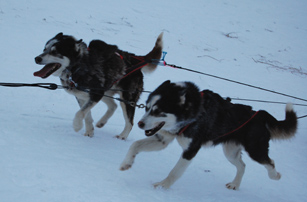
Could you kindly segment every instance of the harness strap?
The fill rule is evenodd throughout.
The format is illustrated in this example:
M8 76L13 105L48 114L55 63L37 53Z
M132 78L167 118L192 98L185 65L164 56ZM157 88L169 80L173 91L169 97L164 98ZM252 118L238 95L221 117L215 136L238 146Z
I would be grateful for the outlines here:
M259 111L256 111L251 117L250 119L249 119L237 128L233 130L218 137L213 140L216 140L220 138L231 134L235 132L243 127L248 123L257 115ZM191 123L187 125L181 129L180 130L177 134L177 135L181 135L192 123ZM202 98L204 95L204 91L201 91L200 93Z
M214 139L215 140L220 139L218 138L224 137L233 133L237 131L247 124L248 123L257 115L259 111L257 111L253 114L255 115L252 115L250 119L249 119L244 123L237 128L229 132Z
M123 56L117 52L114 53L117 55L122 59L123 59Z
M148 64L149 62L145 60L145 58L141 56L130 56L140 61L139 63L131 67L126 70L126 74L122 77L118 79L114 82L113 81L112 86L119 81L123 79L136 71L140 70L142 68ZM122 60L123 58L124 57L117 52L114 53L119 56Z
M189 124L187 125L180 130L180 131L176 134L180 136L191 124Z

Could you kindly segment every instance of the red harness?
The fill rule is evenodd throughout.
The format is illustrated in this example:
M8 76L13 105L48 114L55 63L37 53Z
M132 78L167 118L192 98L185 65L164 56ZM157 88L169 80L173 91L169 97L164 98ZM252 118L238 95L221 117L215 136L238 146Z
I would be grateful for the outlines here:
M145 60L145 58L141 56L130 56L133 57L135 59L139 60L140 62L133 66L128 68L125 75L113 82L110 88L116 83L138 70L139 70L148 64L149 62ZM77 87L78 87L77 81L75 81L70 78L69 81L70 81L69 86L70 88ZM124 58L120 53L116 52L113 54L115 54L123 60ZM87 48L88 51L91 51L89 50L91 49Z
M136 71L141 69L149 63L150 62L148 62L143 58L145 57L137 56L130 56L140 61L139 63L127 69L126 73L125 75L114 82L113 82L112 86L119 81L124 78L128 76ZM122 60L124 59L122 55L121 55L117 52L114 53L119 56Z

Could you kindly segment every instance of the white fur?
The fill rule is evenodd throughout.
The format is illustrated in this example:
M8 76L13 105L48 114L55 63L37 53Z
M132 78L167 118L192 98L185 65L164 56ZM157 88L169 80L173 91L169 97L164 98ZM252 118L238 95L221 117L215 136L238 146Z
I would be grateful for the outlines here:
M97 122L96 127L101 128L106 124L109 119L114 113L117 107L117 105L114 100L115 99L109 98L110 95L112 97L114 95L113 91L108 91L104 93L108 96L109 97L104 96L102 99L102 100L107 106L107 110L103 117Z
M157 95L153 96L149 102L148 102L146 106L148 108L146 109L151 109L161 97L160 95Z
M293 104L291 103L287 103L286 106L286 111L289 112L293 111Z
M225 143L227 144L223 144L223 150L226 157L229 161L231 163L235 166L237 170L236 175L232 182L226 184L226 187L229 189L238 190L241 183L245 170L245 165L243 161L242 162L241 154L242 146L234 143Z
M151 73L156 69L157 65L155 64L154 64L149 63L149 64L145 66L140 70L144 73L147 74ZM162 41L163 35L163 31L158 37L155 44L155 47L161 47L162 50L163 48L163 39Z
M184 105L184 104L186 100L186 95L185 94L181 96L180 99L180 103L178 104L183 105Z
M165 124L161 129L171 132L175 131L177 128L177 119L175 115L171 114L164 114L167 116L163 117L156 117L149 115L149 112L148 112L139 120L145 124L143 129L145 130L149 130L154 128L158 126L160 123L165 122Z
M129 118L126 112L127 111L126 109L126 105L122 102L120 102L120 104L122 108L123 114L125 121L125 125L124 130L120 133L122 134L117 135L116 137L120 139L124 139L123 140L127 138L129 134L132 129L133 125L130 123Z
M58 39L53 39L49 41L45 46L45 50L43 51L49 51L50 48L51 50L51 48L55 43L59 42Z
M161 187L167 189L177 181L183 174L189 165L190 165L191 161L180 157L180 158L175 166L171 171L167 177L163 180L160 182L154 183L153 186L156 187Z
M164 130L171 132L175 129L176 129L177 123L177 119L175 115L171 114L164 114L167 116L163 117L150 116L151 111L156 110L157 106L156 105L157 101L161 99L160 95L155 95L157 96L153 96L149 102L148 102L146 107L147 109L146 113L143 116L140 121L144 123L144 130L149 130L154 128L158 126L160 123L165 122L165 125L161 128Z
M175 82L174 84L180 87L185 88L186 87L186 83L184 82Z
M121 164L120 169L121 171L126 170L132 167L132 165L137 154L144 151L158 151L163 149L167 147L169 143L173 141L176 137L169 133L165 131L161 131L161 133L135 142L131 145L128 152L127 153L125 158Z
M161 150L165 148L175 139L176 135L163 130L160 130L159 134L134 142L130 147L123 162L121 163L120 170L124 171L132 167L135 158L138 153L145 151L156 151ZM153 186L156 187L162 187L168 189L176 181L181 177L186 169L189 165L191 161L183 158L182 159L182 155L179 160L175 166L166 178L160 182L154 183ZM177 140L184 150L186 150L191 142L191 139L182 136L178 136Z
M192 140L191 138L184 137L182 133L181 135L176 137L177 141L182 148L184 149L182 150L186 150L189 146Z
M120 167L120 170L126 170L131 167L138 153L144 151L157 151L166 148L175 137L183 150L183 152L177 163L165 179L154 184L154 187L162 187L167 189L179 179L187 168L196 154L198 150L202 140L198 137L191 138L194 134L185 134L185 132L179 135L177 133L183 125L187 125L187 121L184 123L177 123L177 117L173 114L163 114L163 116L156 115L155 113L150 113L158 108L157 103L161 98L160 94L152 97L147 104L146 112L141 120L141 127L146 130L153 129L161 123L165 121L165 125L153 136L134 142L129 149L127 154ZM241 152L244 147L237 143L231 142L223 143L223 150L226 157L232 165L233 164L236 168L236 174L233 180L225 185L229 189L235 190L239 189L245 170L245 163L242 161ZM267 169L268 174L271 179L278 180L281 178L280 173L276 171L274 163L272 159L271 162L266 162L261 164ZM203 147L208 147L213 146L213 141L209 141L205 144L202 144ZM286 110L289 111L293 110L291 104L287 104ZM187 131L199 132L203 131L193 131L192 129ZM181 102L185 101L182 97ZM180 83L176 85L185 85Z

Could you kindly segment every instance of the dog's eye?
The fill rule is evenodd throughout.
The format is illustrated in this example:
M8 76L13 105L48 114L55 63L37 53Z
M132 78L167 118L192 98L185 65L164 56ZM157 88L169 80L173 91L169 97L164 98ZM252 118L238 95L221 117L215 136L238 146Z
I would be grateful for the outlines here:
M55 47L52 47L50 51L51 54L56 55L57 53L57 51Z
M166 116L161 110L157 108L157 109L151 111L151 115L153 116L160 117L165 117Z

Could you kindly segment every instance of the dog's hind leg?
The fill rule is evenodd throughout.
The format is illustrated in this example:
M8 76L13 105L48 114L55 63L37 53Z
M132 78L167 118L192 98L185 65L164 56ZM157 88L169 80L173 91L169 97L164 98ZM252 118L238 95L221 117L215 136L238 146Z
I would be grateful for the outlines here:
M252 139L247 145L246 143L245 149L248 153L251 158L262 165L266 168L268 172L269 178L274 180L278 180L282 177L280 173L276 171L274 161L270 158L268 154L269 152L269 139L270 141L269 133L268 131L264 132L267 128L262 128L258 126L257 129L259 130L258 132L255 128L253 131L253 134L250 135L254 137L258 137L257 139ZM261 138L260 138L255 134L261 134Z
M279 180L281 178L281 174L275 169L275 165L274 160L270 159L267 152L266 153L262 153L262 156L261 154L261 150L259 153L260 155L254 155L253 153L249 153L250 157L254 160L261 164L267 169L269 178L273 180Z
M121 102L120 104L122 109L125 122L125 126L123 131L118 135L117 134L116 138L124 140L128 137L129 134L132 129L133 125L133 121L135 110L136 109L128 104Z
M85 136L93 137L94 133L94 128L92 122L93 124L93 119L91 115L91 111L90 111L86 114L85 119L85 125L86 131L84 135ZM85 101L78 98L76 98L81 109L82 107L85 103Z
M101 128L106 124L109 119L114 113L117 107L117 106L113 99L108 97L103 97L102 100L107 106L108 107L107 111L101 119L97 122L96 127ZM108 95L108 94L106 92L106 95ZM113 95L109 95L110 97L111 96Z
M268 164L264 164L264 165L268 172L268 174L270 178L271 179L275 180L279 180L281 178L281 174L280 173L276 171L275 166L274 160L270 159L270 162Z
M229 161L231 163L235 166L237 170L236 175L232 182L226 184L226 187L229 189L237 190L239 187L241 183L245 170L245 165L243 161L242 162L241 154L242 146L234 143L226 143L224 144L223 145L223 150L226 157Z
M176 136L174 136L170 134L166 134L162 135L156 134L156 135L140 140L134 142L130 147L128 152L127 153L125 158L121 164L120 169L121 170L123 171L129 169L132 165L137 154L141 152L148 151L146 152L153 151L158 151L163 149L167 147L169 143L173 141L175 137Z
M124 129L121 133L121 134L116 136L117 138L125 140L128 136L132 128L134 123L135 107L130 105L130 104L125 102L121 102L120 104L123 112L123 114L125 121L125 125ZM136 103L139 97L139 92L135 93L127 92L124 92L120 93L121 100L122 99L126 101L132 101Z

